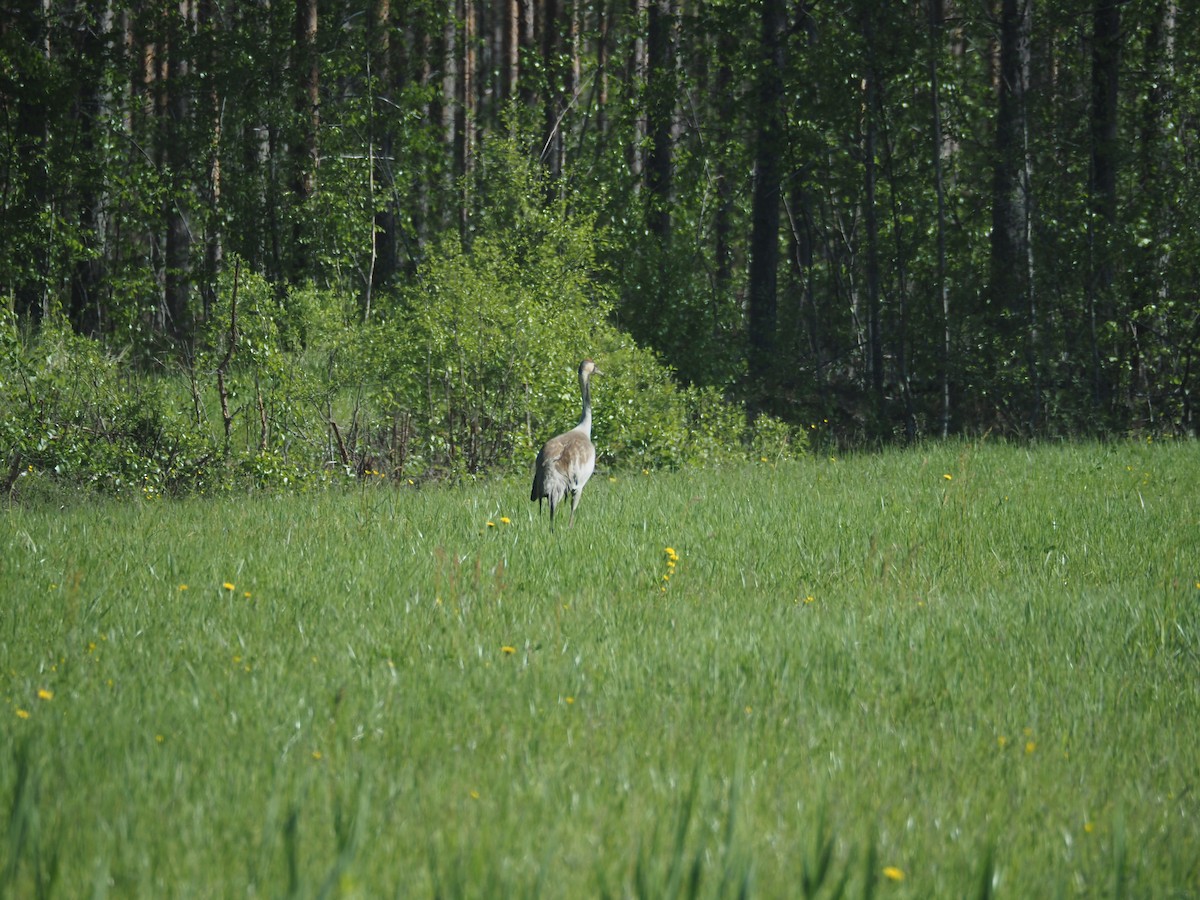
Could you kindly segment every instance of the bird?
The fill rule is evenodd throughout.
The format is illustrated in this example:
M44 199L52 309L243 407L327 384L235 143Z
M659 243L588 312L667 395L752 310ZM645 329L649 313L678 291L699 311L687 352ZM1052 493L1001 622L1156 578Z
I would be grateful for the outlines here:
M584 487L594 470L596 453L591 437L592 415L589 382L592 375L603 375L589 357L580 363L578 374L582 399L582 413L579 423L574 428L547 441L537 455L530 501L538 501L540 511L543 497L549 501L551 531L553 530L555 509L567 494L571 493L571 511L569 527L573 527L574 514Z

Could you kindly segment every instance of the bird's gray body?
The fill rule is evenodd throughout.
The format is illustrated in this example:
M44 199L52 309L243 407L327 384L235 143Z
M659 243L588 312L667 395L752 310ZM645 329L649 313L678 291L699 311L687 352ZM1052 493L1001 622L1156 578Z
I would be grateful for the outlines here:
M571 496L571 514L569 525L573 525L574 514L583 488L593 473L595 464L595 449L590 439L591 423L591 409L589 383L590 377L596 370L593 362L589 359L582 362L579 369L579 375L583 406L580 422L576 427L547 441L538 453L530 499L538 501L540 510L542 498L549 500L551 528L556 508L569 492Z

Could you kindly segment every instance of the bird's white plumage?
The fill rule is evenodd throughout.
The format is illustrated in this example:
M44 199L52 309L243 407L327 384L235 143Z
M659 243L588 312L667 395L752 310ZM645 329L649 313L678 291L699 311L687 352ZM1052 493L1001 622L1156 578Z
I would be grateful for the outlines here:
M554 514L557 506L567 495L571 495L571 513L569 525L573 525L574 514L583 488L593 473L595 465L595 449L590 439L591 425L590 378L597 371L591 359L585 359L579 366L579 377L582 400L582 414L579 424L574 428L547 441L537 455L531 498L539 502L544 498L549 501L551 524L553 528Z

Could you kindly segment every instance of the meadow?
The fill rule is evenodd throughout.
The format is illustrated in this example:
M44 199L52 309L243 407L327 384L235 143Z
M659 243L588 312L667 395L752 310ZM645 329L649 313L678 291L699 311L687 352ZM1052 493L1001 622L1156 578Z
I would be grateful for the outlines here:
M550 530L521 477L450 487L370 480L351 490L294 495L8 504L0 518L0 897L121 897L1200 897L1200 457L1194 441L1019 446L963 441L875 453L673 472L598 472L585 492L574 527Z

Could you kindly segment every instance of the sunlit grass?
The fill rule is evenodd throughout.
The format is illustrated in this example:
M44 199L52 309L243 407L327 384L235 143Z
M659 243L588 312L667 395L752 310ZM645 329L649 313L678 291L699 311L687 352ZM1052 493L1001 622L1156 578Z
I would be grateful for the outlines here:
M1194 776L1199 769L1200 475L1195 443L1000 447L955 443L899 452L689 473L613 473L590 484L572 528L551 533L520 480L441 490L379 484L346 494L8 508L0 513L0 828L0 873L11 894L213 895L474 896L718 895L799 896L845 882L850 894L907 897L979 895L985 883L1002 896L1187 894L1200 891Z

